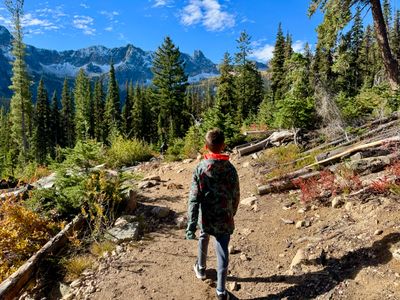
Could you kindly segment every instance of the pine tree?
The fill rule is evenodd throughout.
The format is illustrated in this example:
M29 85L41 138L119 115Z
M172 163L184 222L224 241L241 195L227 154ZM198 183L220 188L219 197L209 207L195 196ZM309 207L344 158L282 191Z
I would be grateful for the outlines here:
M80 69L75 81L74 97L75 101L75 125L76 137L77 141L82 141L88 139L90 136L91 112L90 105L91 100L90 89L90 83L89 79L85 73L83 69Z
M60 144L63 147L67 147L72 148L75 144L75 116L74 111L75 113L74 101L69 90L67 78L66 77L63 84L61 102L62 107L61 112L61 120L62 132Z
M52 144L51 120L50 116L51 112L49 103L47 90L45 89L43 79L41 79L38 86L37 95L37 101L35 111L35 117L36 115L35 124L34 137L35 153L36 161L40 164L45 164L47 156L50 152Z
M12 84L10 88L13 92L10 105L10 116L12 137L15 149L19 154L19 159L22 163L26 163L29 159L30 145L30 141L32 137L32 111L31 94L29 89L30 85L30 80L28 76L25 60L25 46L23 42L23 35L21 21L23 14L23 8L24 0L15 0L15 4L13 0L7 0L6 5L11 14L14 28L14 36L12 52L15 58L13 62L12 72L13 74L11 80Z
M51 139L51 147L50 152L54 158L55 151L55 147L59 146L61 141L59 140L62 136L61 116L60 113L58 105L58 101L56 91L54 91L51 102L51 121L50 134L52 138Z
M281 23L279 23L277 35L274 49L273 53L273 57L270 62L271 82L271 87L273 98L273 102L279 101L282 97L283 93L282 89L283 87L283 80L285 76L285 70L284 66L285 60L285 39L282 32Z
M388 32L389 32L392 25L392 9L390 4L390 0L383 0L382 8L383 10L383 15L386 26L387 33Z
M115 75L115 71L114 67L113 62L111 62L109 76L108 88L106 97L105 106L104 120L105 124L105 130L106 136L108 139L110 134L114 134L120 132L121 119L120 100L119 91L119 87L116 81Z
M393 25L390 31L390 37L391 49L393 49L393 54L394 56L399 63L400 59L400 11L398 10L397 10L394 18Z
M160 139L166 138L170 141L177 137L183 137L188 126L187 118L184 113L186 109L185 104L185 95L187 84L187 76L184 71L184 64L179 49L175 46L170 37L166 37L162 45L157 50L154 57L152 71L154 76L153 80L154 88L154 97L157 99L159 107L158 122L158 132Z
M95 83L93 99L93 103L94 129L94 137L98 142L102 142L105 143L106 141L104 131L104 96L105 98L103 87L102 79L98 79Z
M291 34L287 33L286 39L285 42L285 61L290 59L294 51L293 52L292 43L292 38Z
M241 34L238 40L238 53L235 54L236 70L235 84L237 107L237 116L236 118L239 123L246 119L251 115L255 115L258 108L263 99L264 92L263 83L260 72L257 69L255 63L251 62L248 58L252 51L250 44L251 37L244 31Z
M234 71L232 64L232 60L229 53L225 53L224 58L222 62L219 67L220 75L218 79L217 88L217 96L216 94L217 101L223 114L232 113L232 114L236 111L237 107L235 96L235 91L234 84L235 82L233 73Z
M126 91L125 102L122 110L123 126L123 130L124 134L128 137L132 136L132 114L133 96L132 92L133 90L133 86L132 81L129 85L127 80L126 83Z
M144 96L141 88L138 84L134 91L133 97L133 101L131 111L131 126L132 136L137 139L144 139L145 133L144 126L145 122L144 117Z

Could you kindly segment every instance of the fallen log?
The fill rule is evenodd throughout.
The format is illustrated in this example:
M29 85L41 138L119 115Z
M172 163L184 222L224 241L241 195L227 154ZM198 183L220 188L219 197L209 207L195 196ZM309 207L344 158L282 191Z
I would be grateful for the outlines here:
M323 166L329 163L332 163L350 155L355 152L369 148L370 148L383 145L387 143L396 142L400 142L400 136L398 135L392 137L365 144L358 145L348 148L337 153L336 152L326 158L316 162L308 166L307 167L311 168L318 165L322 165Z
M72 233L72 231L80 229L83 224L84 219L80 214L62 230L42 247L42 248L27 261L15 272L9 277L0 284L0 299L5 300L11 300L18 296L18 294L22 291L24 287L34 276L40 262L44 257L56 251L65 244L68 240L68 235Z
M250 131L245 131L244 134L245 136L260 135L266 135L264 136L272 134L275 131L271 130L248 130Z
M255 144L246 147L240 148L242 149L237 149L239 156L243 156L244 155L253 153L257 151L263 150L268 143L269 143L269 139L267 138Z

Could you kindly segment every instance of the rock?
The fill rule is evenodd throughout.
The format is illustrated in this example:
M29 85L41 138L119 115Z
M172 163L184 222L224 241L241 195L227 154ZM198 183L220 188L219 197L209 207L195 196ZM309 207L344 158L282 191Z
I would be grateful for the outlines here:
M174 190L183 189L183 185L182 184L170 183L167 185L167 189Z
M228 248L229 255L230 254L236 254L242 252L238 249L237 249L232 245L231 244Z
M124 226L129 223L137 222L137 217L133 215L123 215L116 220L114 224L114 227L118 227L122 228Z
M128 223L120 227L114 227L108 230L105 235L105 238L110 240L118 244L124 242L135 240L137 240L139 236L139 229L140 225L139 222L134 222L132 223Z
M306 223L306 221L304 220L303 220L296 222L295 228L296 227L298 229L303 228L301 227L305 227Z
M153 175L145 177L142 181L155 181L159 182L161 181L161 177L158 175Z
M76 297L75 293L70 293L68 294L67 294L60 299L65 300L71 300L75 299L75 295Z
M82 284L82 283L80 279L78 279L74 281L70 284L71 289L72 288L77 288L81 286Z
M187 217L183 215L182 216L178 216L175 220L175 223L179 229L185 229L187 225Z
M153 187L156 185L157 185L157 181L143 181L139 183L138 186L139 189L144 189L148 188Z
M189 164L194 161L192 160L194 159L189 158L190 159L186 159L181 162L185 164Z
M396 248L398 249L394 249L392 252L392 254L393 258L397 260L398 261L400 261L400 248Z
M239 289L239 284L238 286L237 282L229 282L228 285L228 289L231 291L238 291Z
M121 245L117 245L115 249L116 253L118 254L122 253L124 249L123 248Z
M293 220L281 218L281 221L286 224L294 224L295 222Z
M130 189L125 192L124 193L125 202L124 213L127 214L131 214L135 211L137 207L138 201L137 193L134 190Z
M259 157L259 153L253 153L251 156L252 159L257 160Z
M54 187L56 179L56 173L53 173L48 176L44 177L40 179L31 185L39 189L48 189Z
M303 208L300 208L298 211L299 214L303 214L307 211Z
M156 206L158 207L154 207L151 211L152 214L159 218L163 218L167 216L168 216L169 212L170 214L170 209L166 207L160 207Z
M251 206L255 204L257 201L258 200L257 197L250 197L246 198L240 201L240 203L247 206Z
M240 256L240 259L243 261L247 261L251 260L246 254L242 253Z
M242 168L246 168L250 167L250 162L246 161L247 162L244 162L242 166L244 167Z
M71 294L71 292L72 288L68 285L61 282L60 281L58 288L58 290L60 294L63 299L67 296ZM71 299L73 298L68 298Z
M343 200L341 196L336 196L338 197L333 198L331 203L331 207L334 208L338 208L343 204Z
M353 202L348 201L348 203L347 201L344 207L346 211L351 211L353 207Z
M177 172L178 174L183 172L186 170L183 168L179 169Z
M357 161L362 159L363 157L361 153L362 152L357 152L357 153L351 156L350 155L350 160L353 161Z
M376 236L381 235L383 232L383 230L379 229L375 231L374 234Z
M296 254L292 260L291 265L290 263L290 268L291 270L300 268L300 266L306 259L307 258L304 250L303 249L299 249Z

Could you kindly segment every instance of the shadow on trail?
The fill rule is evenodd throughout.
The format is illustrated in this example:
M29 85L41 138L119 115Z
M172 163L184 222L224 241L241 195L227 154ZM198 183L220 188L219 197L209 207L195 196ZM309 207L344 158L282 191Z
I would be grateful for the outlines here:
M340 283L347 279L354 279L361 270L366 267L379 265L388 263L392 258L391 252L389 251L390 245L400 241L400 233L392 233L385 236L380 240L374 242L372 246L359 249L348 253L340 258L327 259L324 264L324 269L320 271L296 276L276 275L265 277L241 278L229 276L227 281L268 283L277 282L282 282L294 285L285 289L279 293L262 297L252 298L248 300L272 300L285 298L289 300L314 298L330 291Z

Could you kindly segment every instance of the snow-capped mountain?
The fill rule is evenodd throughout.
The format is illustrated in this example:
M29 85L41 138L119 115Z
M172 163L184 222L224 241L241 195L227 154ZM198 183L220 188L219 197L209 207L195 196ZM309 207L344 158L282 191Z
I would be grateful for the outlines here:
M152 77L151 69L154 51L145 51L130 44L125 46L116 48L107 48L103 46L94 46L77 50L60 51L40 49L33 46L27 45L26 50L26 61L29 73L35 83L39 81L40 77L43 77L47 88L50 94L55 89L59 94L65 77L73 79L82 67L90 77L105 76L109 70L111 60L113 61L116 72L116 77L121 87L128 81L143 83L147 83L151 81ZM5 27L0 26L0 96L8 97L12 94L9 89L11 74L11 62L13 58L11 53L13 37ZM185 70L190 82L196 81L218 75L218 71L216 65L203 54L200 50L196 50L192 56L182 53L182 58L185 63Z

